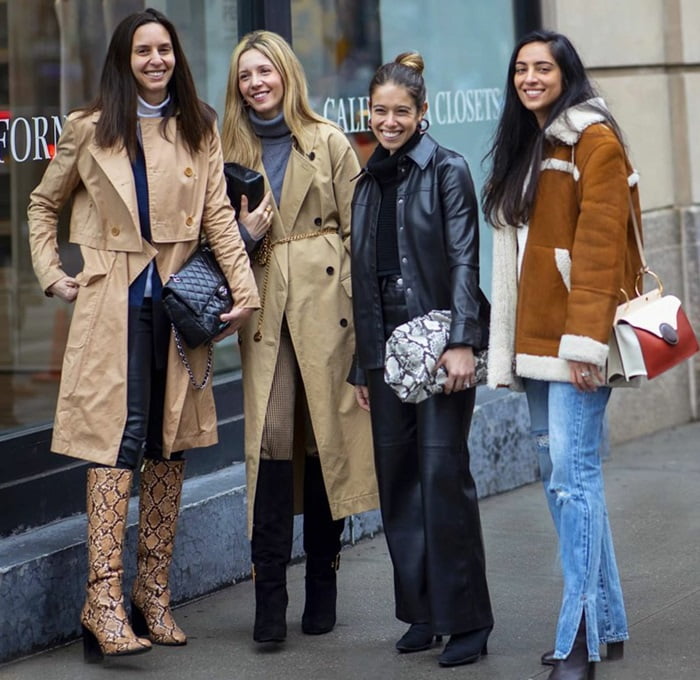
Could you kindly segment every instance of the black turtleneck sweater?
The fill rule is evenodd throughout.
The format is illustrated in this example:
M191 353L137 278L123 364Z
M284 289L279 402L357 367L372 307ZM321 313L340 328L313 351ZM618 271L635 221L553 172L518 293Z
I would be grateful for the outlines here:
M399 170L400 158L417 145L420 139L420 134L417 130L412 137L399 149L391 154L379 144L368 161L367 170L379 183L382 195L377 224L376 240L377 276L382 277L401 273L399 259L396 220L397 187L400 181Z

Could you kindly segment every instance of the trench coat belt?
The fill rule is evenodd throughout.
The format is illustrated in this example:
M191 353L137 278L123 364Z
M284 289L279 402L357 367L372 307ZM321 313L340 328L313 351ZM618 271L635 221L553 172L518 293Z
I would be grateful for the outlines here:
M271 240L267 232L258 250L255 255L255 262L265 267L262 289L260 299L260 311L257 324L256 331L253 337L255 342L259 342L262 338L262 328L264 316L265 303L269 280L271 253L274 247L278 245L317 237L323 235L338 234L338 228L326 227L319 230L295 234L275 240Z

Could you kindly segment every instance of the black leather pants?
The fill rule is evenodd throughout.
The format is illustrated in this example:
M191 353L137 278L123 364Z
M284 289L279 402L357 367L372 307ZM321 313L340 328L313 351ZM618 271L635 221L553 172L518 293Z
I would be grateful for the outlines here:
M154 459L162 458L162 432L170 327L161 302L145 298L141 307L129 307L128 328L127 409L127 416L116 464L118 468L135 469L143 456ZM171 460L182 460L182 451L171 455Z
M384 382L382 369L368 371L368 379L376 468L384 528L394 568L396 617L408 623L431 622L435 634L453 634L483 628L494 624L485 573L485 559L476 490L469 468L469 454L466 441L475 399L475 389L432 397L417 405L402 403ZM398 325L408 319L402 283L398 277L389 277L381 282L385 338Z

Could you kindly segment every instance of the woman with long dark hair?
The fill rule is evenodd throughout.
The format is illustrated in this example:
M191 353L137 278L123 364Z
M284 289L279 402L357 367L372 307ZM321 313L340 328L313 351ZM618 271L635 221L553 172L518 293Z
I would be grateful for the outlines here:
M483 207L494 229L493 302L489 351L489 384L525 390L549 509L558 533L564 584L554 649L542 655L542 663L554 665L551 680L581 680L593 677L601 643L607 643L608 658L620 658L628 630L603 488L600 448L605 409L611 392L604 375L610 333L617 303L634 294L635 280L641 266L634 234L634 212L640 222L637 177L629 163L618 125L593 88L575 48L563 34L539 30L524 37L514 49L509 65L503 112L489 156L492 166L484 191Z
M176 349L161 299L162 283L179 270L198 245L201 231L207 238L232 290L235 307L221 318L231 324L219 339L237 330L259 304L257 290L226 192L221 148L213 110L198 99L189 67L173 25L162 13L151 9L127 16L115 29L106 55L98 96L91 104L68 115L54 158L31 197L28 213L33 265L43 291L75 306L65 353L51 451L93 462L87 473L88 563L87 596L81 613L86 661L145 652L155 645L184 645L188 639L172 617L168 581L184 473L183 450L216 443L216 415L210 381L204 390L194 390ZM133 629L125 613L122 588L124 534L133 473L141 459L137 577L132 592ZM58 254L57 225L61 207L72 199L70 241L79 245L84 262L82 271L74 276L65 273ZM187 351L194 374L203 375L208 362L207 347Z
M461 155L439 145L425 130L427 105L422 56L406 52L378 69L369 86L371 128L379 143L358 180L353 199L352 230L353 303L356 332L356 365L351 377L359 404L370 411L383 525L394 569L396 617L411 625L395 646L402 654L427 650L444 634L451 635L437 662L444 667L477 662L487 651L487 641L493 626L476 490L470 471L467 441L475 399L475 352L488 343L488 303L479 289L478 216L476 196L467 163ZM433 310L451 310L452 316L448 345L438 361L448 374L443 392L417 404L403 403L384 381L385 342L397 325Z

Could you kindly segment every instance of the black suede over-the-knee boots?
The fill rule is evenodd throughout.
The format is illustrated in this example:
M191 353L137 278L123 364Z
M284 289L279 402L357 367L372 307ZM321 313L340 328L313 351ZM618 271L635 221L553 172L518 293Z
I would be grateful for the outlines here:
M287 638L286 613L288 601L286 585L286 570L290 559L293 535L293 461L260 459L255 499L251 548L256 601L256 610L253 637L256 642L282 642Z
M307 456L305 463L304 486L304 547L306 554L306 575L305 579L306 593L305 606L302 618L302 631L307 634L316 635L331 632L336 621L336 603L337 595L336 572L339 566L341 537L344 527L344 519L333 521L324 482L319 457Z

